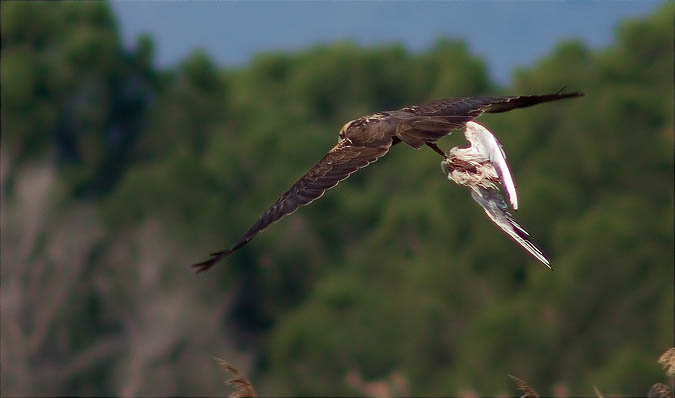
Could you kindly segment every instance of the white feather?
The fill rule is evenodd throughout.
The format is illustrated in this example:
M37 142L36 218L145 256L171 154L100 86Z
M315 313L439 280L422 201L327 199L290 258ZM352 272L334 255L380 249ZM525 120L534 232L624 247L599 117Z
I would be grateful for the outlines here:
M474 122L469 122L466 124L465 135L466 139L471 143L471 148L475 150L478 154L482 155L483 159L489 161L495 168L509 200L514 210L518 210L518 201L515 183L507 163L505 154L499 142L493 134L483 126Z
M488 217L512 239L535 258L550 268L550 262L543 253L529 238L529 234L521 225L516 222L508 211L508 205L500 190L492 181L498 178L514 210L518 208L518 202L515 184L506 161L506 156L500 144L494 135L484 127L474 122L468 122L464 133L471 146L464 148L452 148L448 153L447 157L441 164L443 172L455 183L469 187L473 198L484 210ZM466 162L476 168L467 171ZM460 167L455 167L454 162L460 160Z
M529 233L519 224L514 220L507 210L507 205L498 189L491 189L472 187L472 198L482 206L487 216L511 238L534 257L545 265L550 269L550 262L543 253L533 242L529 240Z

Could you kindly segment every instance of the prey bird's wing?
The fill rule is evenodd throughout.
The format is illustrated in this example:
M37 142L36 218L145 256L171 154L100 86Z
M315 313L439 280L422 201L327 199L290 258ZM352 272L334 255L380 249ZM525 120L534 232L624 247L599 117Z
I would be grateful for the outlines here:
M359 169L364 167L387 153L392 144L392 137L381 137L381 139L362 143L362 145L354 145L347 139L342 139L307 173L274 203L240 239L233 247L212 254L210 259L194 265L198 273L207 270L222 258L248 243L254 236L272 223L293 212L300 206L308 204L322 196L326 190L333 187Z
M494 166L503 187L514 210L518 210L518 201L515 183L506 160L506 155L501 145L495 136L488 130L480 124L473 122L468 122L466 125L465 136L470 143L474 146L479 153L483 154L490 163Z
M529 238L529 233L513 219L511 215L508 211L508 207L501 193L498 189L491 189L480 187L472 187L472 198L483 207L484 211L493 222L503 230L506 234L538 260L550 268L549 260L545 256L534 244Z

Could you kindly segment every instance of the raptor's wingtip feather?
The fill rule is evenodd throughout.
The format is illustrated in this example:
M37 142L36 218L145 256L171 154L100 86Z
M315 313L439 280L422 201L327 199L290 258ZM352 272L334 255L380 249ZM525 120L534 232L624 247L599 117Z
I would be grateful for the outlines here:
M212 258L202 262L191 265L195 269L197 274L206 271L212 267L217 262L223 257L232 252L232 249L229 249L211 254Z
M220 257L214 257L210 259L199 263L193 264L192 267L196 270L194 271L198 274L207 270L211 268L216 262L219 258Z
M586 93L578 91L574 91L574 92L565 93L561 92L559 92L556 94L562 97L560 98L565 98L584 97Z

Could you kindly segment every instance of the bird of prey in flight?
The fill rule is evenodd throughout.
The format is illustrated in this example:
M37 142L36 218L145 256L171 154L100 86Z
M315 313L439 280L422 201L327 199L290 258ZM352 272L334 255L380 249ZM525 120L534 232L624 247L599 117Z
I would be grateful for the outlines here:
M218 261L246 244L270 224L293 212L300 206L308 204L322 196L326 190L331 188L356 171L375 161L386 154L392 146L402 142L416 149L426 145L432 149L445 159L447 155L434 143L439 139L449 134L454 130L463 128L466 124L484 113L497 113L509 111L513 109L532 106L540 103L581 96L579 92L559 93L544 95L491 97L462 97L437 100L422 104L405 107L399 110L374 113L346 123L340 130L337 144L311 169L263 213L261 217L244 233L236 244L228 249L211 254L211 259L192 265L198 273L209 269Z
M508 210L508 206L496 183L501 184L514 210L518 210L518 202L515 183L510 172L503 149L498 141L491 132L481 125L474 122L467 122L464 134L471 146L464 148L453 148L448 151L447 156L441 163L442 170L451 181L470 188L472 197L481 206L492 221L534 257L550 268L550 263L541 251L530 241L528 232L513 219Z

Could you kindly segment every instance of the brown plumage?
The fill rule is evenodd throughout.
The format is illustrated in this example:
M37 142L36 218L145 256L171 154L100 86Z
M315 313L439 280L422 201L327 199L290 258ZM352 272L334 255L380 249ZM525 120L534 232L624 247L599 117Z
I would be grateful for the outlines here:
M364 167L385 155L392 145L403 142L415 148L427 145L444 157L444 153L434 145L436 141L456 129L463 128L465 124L485 112L497 113L550 101L584 95L576 93L560 93L538 96L490 97L463 97L437 100L423 104L406 107L395 111L381 112L365 116L345 124L340 131L338 143L306 174L275 202L231 248L211 254L211 259L193 265L198 273L207 270L220 260L246 244L270 224L293 212L300 206L305 205L322 196L324 192L359 169Z

